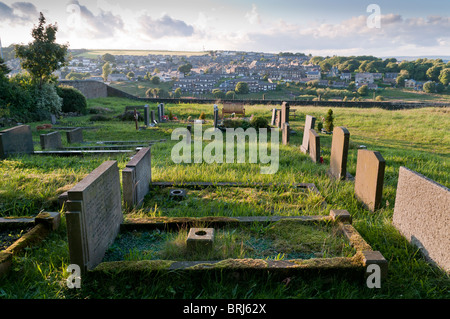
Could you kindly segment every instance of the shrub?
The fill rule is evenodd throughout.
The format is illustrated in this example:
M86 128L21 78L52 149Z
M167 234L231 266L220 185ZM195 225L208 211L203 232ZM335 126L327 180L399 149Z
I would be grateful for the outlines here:
M250 122L250 125L256 129L264 128L268 128L269 127L267 118L256 116L255 117L254 116Z
M66 113L73 112L79 113L84 115L88 113L87 106L87 101L85 97L78 89L68 86L58 86L57 91L58 95L63 99L62 106L62 112Z
M95 106L88 109L88 111L89 114L101 114L114 112L111 109L99 106Z
M328 132L332 132L334 128L333 119L333 111L330 109L329 109L325 118L325 130Z
M134 110L132 111L127 111L122 114L118 116L119 119L123 121L134 121L135 119L134 114ZM138 111L137 113L139 122L140 121L142 121L144 119L142 113L141 115Z
M375 100L379 102L383 101L385 99L381 96L377 96Z
M200 120L204 120L206 117L205 113L203 112L202 112L199 117Z
M57 94L56 88L54 85L45 83L40 89L37 85L34 91L35 111L37 120L48 120L51 114L57 114L61 112L63 99Z
M320 132L321 131L323 127L323 123L320 121L318 121L317 128L318 132Z

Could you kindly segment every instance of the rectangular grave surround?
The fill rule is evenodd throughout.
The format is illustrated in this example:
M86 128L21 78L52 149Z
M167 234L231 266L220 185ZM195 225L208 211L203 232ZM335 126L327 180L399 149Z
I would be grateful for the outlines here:
M350 214L344 210L331 210L330 216L293 216L223 217L184 217L174 218L162 217L129 219L121 224L121 232L133 231L178 229L185 227L198 228L238 227L242 225L260 223L265 225L282 220L286 220L308 224L331 223L340 231L357 252L351 257L315 258L304 260L277 260L247 259L231 259L212 261L183 261L153 260L110 262L102 262L92 271L99 272L107 271L110 275L114 273L115 269L120 272L127 263L135 270L140 269L144 271L194 271L227 270L276 271L281 270L285 273L293 273L312 270L338 272L343 270L363 275L368 265L374 263L380 265L383 274L387 274L387 262L379 252L373 253L372 249L351 224ZM193 187L228 186L245 185L245 183L200 183L190 182L182 185ZM172 187L178 184L171 182L159 182L151 185L162 187ZM314 184L298 184L299 186L308 187L317 189Z

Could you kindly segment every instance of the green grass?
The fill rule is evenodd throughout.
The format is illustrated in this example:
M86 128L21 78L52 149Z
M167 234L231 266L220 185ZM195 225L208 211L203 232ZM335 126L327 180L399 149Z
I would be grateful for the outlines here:
M450 285L448 276L425 261L417 249L406 241L392 225L392 221L399 166L405 166L426 176L445 186L450 188L450 111L446 108L427 108L411 110L388 111L379 109L333 108L336 126L345 126L351 132L348 171L355 175L357 147L364 144L369 149L379 151L386 160L386 168L381 209L371 214L355 199L353 182L339 182L329 179L326 173L330 161L331 136L321 134L321 146L324 165L313 164L307 155L300 152L305 115L309 114L321 119L329 109L322 107L294 107L296 116L290 120L291 128L298 133L291 136L291 143L287 146L280 145L279 171L273 175L261 175L259 164L174 164L170 157L171 149L179 141L171 141L171 132L178 127L186 127L188 115L195 119L203 112L207 114L204 130L212 125L212 105L166 104L166 114L171 110L181 121L165 123L151 129L136 131L133 122L123 122L113 119L129 105L144 105L139 102L115 98L88 100L89 107L101 106L111 109L108 122L90 122L89 115L76 118L61 119L61 126L70 124L96 127L84 130L85 141L110 140L147 140L168 139L166 143L155 144L152 148L152 181L208 181L279 183L315 183L328 205L323 211L318 209L319 198L307 195L301 191L274 189L217 188L190 191L186 205L170 203L164 199L164 189L153 191L145 200L145 207L124 217L143 216L219 216L223 214L231 216L275 214L312 215L316 214L327 215L330 209L346 209L351 213L355 227L374 250L379 250L389 263L389 277L380 289L369 289L355 280L338 276L292 277L288 283L271 275L248 274L246 280L228 277L224 274L207 274L197 278L173 274L160 274L154 277L131 278L127 276L119 276L112 279L83 278L81 290L69 290L65 283L69 261L65 219L63 215L61 228L37 246L28 249L14 257L9 276L0 279L0 298L67 298L243 298L272 298L276 299L305 298L419 298L423 299L450 298ZM42 210L57 210L57 196L73 186L105 160L114 159L121 170L130 159L125 155L113 156L58 157L52 156L19 156L0 161L0 216L35 216ZM259 115L271 119L271 106L246 106L246 115ZM35 129L40 123L31 123L34 141L38 144L40 132ZM156 104L149 104L156 111Z

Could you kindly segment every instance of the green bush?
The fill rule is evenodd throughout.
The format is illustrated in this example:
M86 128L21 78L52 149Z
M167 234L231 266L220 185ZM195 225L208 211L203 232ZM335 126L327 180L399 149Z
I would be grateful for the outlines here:
M267 118L256 116L255 117L254 116L250 122L250 125L256 129L264 128L268 128L269 127Z
M69 86L58 86L57 91L58 95L63 99L62 108L62 112L66 113L70 112L74 112L86 115L88 113L87 106L87 101L85 97L79 90Z
M329 109L325 118L325 130L328 132L332 132L334 128L333 119L334 121L333 115L333 111L330 109Z
M204 120L206 117L205 112L202 112L199 117L200 120Z
M40 121L50 119L50 114L57 114L61 112L63 99L58 95L57 91L55 86L51 84L45 83L39 89L39 86L36 86L33 93L34 97L36 119Z

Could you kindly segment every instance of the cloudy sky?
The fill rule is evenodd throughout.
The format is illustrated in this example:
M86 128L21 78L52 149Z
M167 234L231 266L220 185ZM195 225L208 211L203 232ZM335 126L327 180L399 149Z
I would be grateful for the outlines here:
M364 55L387 56L450 55L450 0L318 0L314 1L294 0L144 0L64 0L56 1L42 0L22 1L0 0L0 36L3 47L15 43L27 43L31 40L30 31L38 21L39 12L43 12L48 23L58 23L57 39L58 43L69 43L70 48L105 49L184 50L192 51L213 50L236 50L266 52L300 52L316 55ZM374 10L369 4L377 4Z

